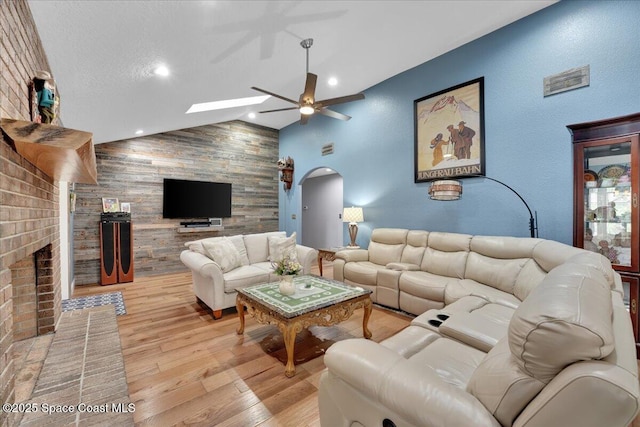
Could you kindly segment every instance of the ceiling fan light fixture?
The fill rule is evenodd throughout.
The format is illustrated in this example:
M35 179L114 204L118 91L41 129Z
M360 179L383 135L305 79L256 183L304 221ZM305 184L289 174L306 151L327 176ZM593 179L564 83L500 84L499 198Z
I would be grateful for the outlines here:
M304 115L312 115L315 111L313 107L308 105L307 105L300 107L299 112Z
M292 107L260 111L260 113L268 113L295 110L297 109L301 115L299 124L303 125L307 123L310 116L316 113L333 118L346 121L352 118L350 116L332 110L326 107L348 102L357 101L366 97L361 93L316 101L315 93L317 80L317 75L309 72L309 49L313 43L313 39L304 39L300 44L306 51L306 71L307 69L304 91L300 96L298 101L277 94L254 86L253 89L263 93L280 99L295 105Z

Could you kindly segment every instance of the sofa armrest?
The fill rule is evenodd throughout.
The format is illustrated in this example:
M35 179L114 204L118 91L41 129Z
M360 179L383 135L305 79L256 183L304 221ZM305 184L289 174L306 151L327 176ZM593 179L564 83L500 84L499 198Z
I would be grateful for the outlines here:
M223 281L223 273L219 265L209 258L199 253L189 250L185 250L181 252L180 258L183 263L184 264L193 271L205 277L209 277L213 279L214 283Z
M342 259L346 262L355 262L368 261L368 250L364 249L347 249L336 252L335 257L341 259Z
M311 268L313 264L317 259L318 252L316 249L301 245L296 244L296 254L298 261L303 267L303 274L308 274L311 272Z
M631 425L638 411L638 404L640 400L637 377L622 367L602 361L591 360L578 362L568 366L555 377L533 399L518 416L512 424L517 427L528 426L548 426L552 424L561 425L596 426Z
M392 350L372 341L361 339L350 339L336 343L327 350L324 361L330 374L334 375L374 401L403 416L414 425L452 425L499 426L498 422L474 396L464 390L443 381L434 371L401 356Z

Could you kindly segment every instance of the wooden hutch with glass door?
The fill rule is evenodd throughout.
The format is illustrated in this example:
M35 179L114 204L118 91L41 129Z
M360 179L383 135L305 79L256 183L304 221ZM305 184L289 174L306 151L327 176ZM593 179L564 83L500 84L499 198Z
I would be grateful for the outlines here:
M640 267L639 262L640 252L638 195L640 187L640 113L632 115L567 126L572 134L574 166L574 246L580 247L600 253L610 260L615 270L621 274L624 288L624 299L631 316L636 342L637 355L640 359L639 306Z

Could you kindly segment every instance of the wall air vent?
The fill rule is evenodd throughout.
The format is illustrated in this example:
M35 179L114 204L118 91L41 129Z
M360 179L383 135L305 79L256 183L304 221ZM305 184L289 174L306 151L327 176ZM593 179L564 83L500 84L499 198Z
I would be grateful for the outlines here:
M329 155L334 153L334 143L330 143L323 146L322 147L321 152L322 156Z
M581 67L572 69L550 76L544 78L544 97L590 85L590 72L589 65Z

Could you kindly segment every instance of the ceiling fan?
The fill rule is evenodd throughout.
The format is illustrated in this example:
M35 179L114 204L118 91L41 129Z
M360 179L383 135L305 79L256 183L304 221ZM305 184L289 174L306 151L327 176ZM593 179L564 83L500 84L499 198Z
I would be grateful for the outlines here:
M324 100L316 101L315 94L317 75L309 72L309 49L313 43L313 39L309 38L302 41L300 44L306 51L306 67L307 71L304 91L300 96L298 101L293 100L260 88L252 87L253 89L286 101L296 105L295 107L291 107L279 109L260 111L260 113L267 113L292 110L298 109L301 114L300 124L305 125L312 114L317 113L330 117L342 120L350 120L350 116L326 108L330 106L363 99L366 97L362 93L333 98Z

